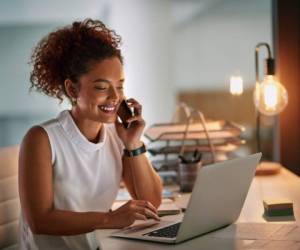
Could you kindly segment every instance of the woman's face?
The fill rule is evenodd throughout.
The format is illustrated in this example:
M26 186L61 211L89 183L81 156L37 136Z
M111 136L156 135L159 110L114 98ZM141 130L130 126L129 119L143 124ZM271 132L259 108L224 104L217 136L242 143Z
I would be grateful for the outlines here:
M93 63L89 72L81 76L79 79L80 88L77 94L77 102L75 108L84 118L103 123L110 123L114 122L117 116L117 112L120 102L124 97L123 90L124 78L123 67L117 56L97 62Z

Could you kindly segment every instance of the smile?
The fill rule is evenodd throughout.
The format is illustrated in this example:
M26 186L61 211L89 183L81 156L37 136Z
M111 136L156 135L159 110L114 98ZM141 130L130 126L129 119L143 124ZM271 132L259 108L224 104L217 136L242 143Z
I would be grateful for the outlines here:
M107 113L114 113L116 110L116 106L112 105L102 105L98 107L104 112Z

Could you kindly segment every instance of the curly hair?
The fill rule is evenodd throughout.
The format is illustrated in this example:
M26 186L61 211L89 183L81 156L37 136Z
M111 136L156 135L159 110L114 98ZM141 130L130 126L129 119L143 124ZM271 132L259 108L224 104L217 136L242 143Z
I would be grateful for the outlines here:
M30 62L33 66L30 76L31 85L30 90L34 89L49 96L57 98L62 101L64 96L70 99L67 94L64 85L64 80L69 79L75 83L79 80L80 76L88 72L92 63L113 57L118 57L123 64L123 59L120 51L121 37L112 30L108 29L101 21L89 19L79 22L73 22L73 24L59 29L49 34L40 41L34 49L32 54Z

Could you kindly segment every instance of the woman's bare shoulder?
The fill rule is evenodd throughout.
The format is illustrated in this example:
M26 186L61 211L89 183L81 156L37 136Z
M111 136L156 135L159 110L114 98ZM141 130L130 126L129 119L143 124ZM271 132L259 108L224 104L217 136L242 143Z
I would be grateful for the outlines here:
M37 125L30 128L25 135L23 139L23 143L24 141L29 142L33 142L38 141L40 143L44 141L48 141L48 136L46 131L40 126Z
M45 156L50 153L51 155L51 151L49 139L46 131L40 126L33 126L28 130L23 139L21 145L21 151L39 152L43 152L44 157Z

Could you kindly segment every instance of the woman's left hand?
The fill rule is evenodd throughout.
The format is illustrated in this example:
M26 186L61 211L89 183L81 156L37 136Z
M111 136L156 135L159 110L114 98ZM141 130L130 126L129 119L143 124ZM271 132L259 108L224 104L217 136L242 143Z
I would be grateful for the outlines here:
M126 149L131 150L139 147L142 146L141 137L145 126L145 122L143 118L142 117L142 106L135 99L131 98L127 100L127 101L129 108L133 107L133 110L134 116L128 119L127 122L130 123L130 127L126 129L123 125L123 124L116 119L115 125L117 132L118 135L123 142Z

